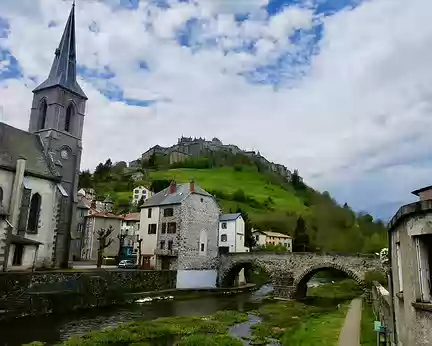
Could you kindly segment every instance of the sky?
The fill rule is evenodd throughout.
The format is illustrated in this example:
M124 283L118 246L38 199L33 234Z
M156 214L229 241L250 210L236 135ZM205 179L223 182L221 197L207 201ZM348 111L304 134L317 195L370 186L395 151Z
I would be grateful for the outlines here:
M180 136L217 137L227 144L235 144L245 149L258 151L269 160L297 169L307 184L321 191L327 190L341 203L347 202L357 211L366 211L386 221L396 212L399 206L416 200L411 191L431 184L432 108L432 0L84 0L76 0L77 51L79 82L88 97L84 130L82 168L92 168L109 157L114 161L131 161L156 144L167 146L174 144ZM72 4L66 0L0 0L0 121L27 130L33 89L46 78Z

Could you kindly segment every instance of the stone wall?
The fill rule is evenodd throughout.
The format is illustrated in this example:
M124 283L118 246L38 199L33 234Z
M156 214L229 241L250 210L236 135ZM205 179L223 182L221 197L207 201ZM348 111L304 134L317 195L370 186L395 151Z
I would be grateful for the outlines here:
M155 291L176 288L176 272L172 271L110 270L93 270L95 271L67 272L0 273L0 319L30 315L36 315L63 312L72 310L125 303L130 301L126 293Z
M387 289L377 282L374 282L372 288L371 292L372 300L372 305L374 313L376 317L386 329L386 330L392 332L389 334L392 341L393 341L394 324L393 321L391 309L391 297Z

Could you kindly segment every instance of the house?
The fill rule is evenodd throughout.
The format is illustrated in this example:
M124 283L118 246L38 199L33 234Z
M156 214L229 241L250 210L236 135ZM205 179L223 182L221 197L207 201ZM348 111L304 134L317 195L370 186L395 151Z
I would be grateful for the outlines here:
M147 188L143 186L137 186L139 187L135 187L133 191L133 204L137 205L138 204L139 204L141 200L145 201L152 197L154 193Z
M138 235L140 220L140 213L130 213L122 215L121 230L121 234L124 238L123 237L124 257L128 258L132 256L137 256L138 252Z
M156 194L152 198L145 202L141 209L139 235L142 240L142 257L139 263L145 268L168 269L177 270L177 288L193 288L216 287L218 247L218 230L220 210L213 196L192 181L187 184L177 184L173 181L169 187Z
M391 266L390 277L390 290L392 307L396 328L393 341L397 345L407 345L412 346L432 344L432 280L431 276L432 270L432 186L411 192L415 195L420 197L419 201L401 207L391 220L388 226L389 256Z
M261 247L269 245L282 245L286 247L287 251L292 251L292 238L291 236L276 232L268 231L252 230L252 234L256 241L256 245Z
M0 264L3 270L19 270L40 267L68 267L70 234L75 229L76 197L82 150L82 137L87 97L77 82L76 76L75 17L73 6L59 45L55 52L53 63L47 79L34 89L28 131L21 130L0 122L0 191L2 210L0 221Z
M109 247L104 249L104 257L118 257L120 245L119 239L122 221L122 217L113 214L109 212L99 212L92 210L85 218L85 234L81 258L85 260L97 261L99 244L97 232L101 229L107 229L111 226L114 230L108 238L113 240Z
M85 234L85 230L86 216L90 215L91 209L91 200L86 199L86 192L80 189L77 195L77 203L76 224L76 228L71 231L71 238L69 256L69 260L75 261L81 258L82 249L82 245L84 241Z
M245 245L245 222L240 213L233 214L221 214L219 221L219 236L218 245L220 253L235 252L248 252L249 250Z
M241 213L235 213L233 214L222 214L219 219L219 235L218 242L219 252L222 253L245 252L249 252L249 249L245 245L245 223ZM240 270L240 271L237 277L236 285L241 285L246 283L245 274L244 268Z

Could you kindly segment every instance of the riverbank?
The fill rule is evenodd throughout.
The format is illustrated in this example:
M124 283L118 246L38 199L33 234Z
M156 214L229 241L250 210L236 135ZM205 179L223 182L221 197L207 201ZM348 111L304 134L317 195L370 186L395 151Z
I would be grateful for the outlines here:
M139 321L122 324L116 327L86 334L82 336L75 336L64 342L55 345L68 346L106 345L106 344L143 346L150 345L189 345L240 346L250 338L250 344L257 345L265 345L272 342L276 345L299 345L308 346L321 345L325 346L336 345L341 327L343 323L349 301L363 292L353 281L342 281L337 283L310 288L309 297L302 301L266 301L259 306L244 305L234 308L238 311L221 311L205 316L184 316L155 319L151 321ZM251 327L250 337L246 337L241 340L229 334L230 328L235 325L246 322L251 315L259 317L261 321ZM31 345L45 345L39 342ZM201 300L194 300L198 305ZM199 315L201 311L194 311Z

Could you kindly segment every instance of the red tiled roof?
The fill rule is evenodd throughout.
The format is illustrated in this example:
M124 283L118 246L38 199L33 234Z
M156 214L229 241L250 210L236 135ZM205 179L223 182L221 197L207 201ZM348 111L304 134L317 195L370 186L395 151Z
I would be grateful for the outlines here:
M128 221L140 221L140 213L136 212L138 213L131 213L122 215L123 220Z
M108 218L118 219L122 219L122 217L109 212L92 212L89 216L95 217Z

